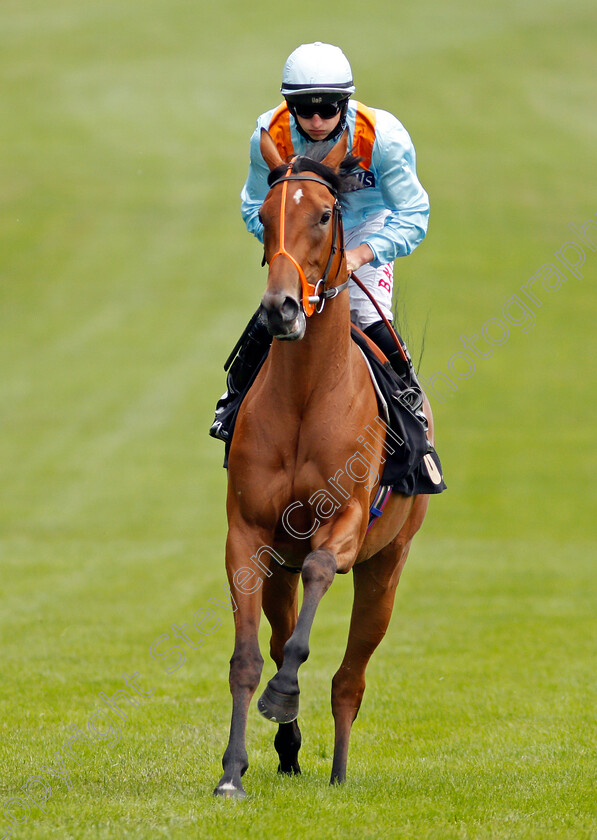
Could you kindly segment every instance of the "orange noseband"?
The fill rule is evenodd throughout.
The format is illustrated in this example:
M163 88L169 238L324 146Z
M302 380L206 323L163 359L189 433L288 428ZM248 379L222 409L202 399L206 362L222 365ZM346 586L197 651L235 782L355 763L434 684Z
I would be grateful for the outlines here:
M283 256L290 260L298 272L301 283L302 291L302 303L305 314L308 317L314 313L317 300L312 301L310 298L316 298L316 285L308 281L303 269L296 259L285 249L285 220L288 180L284 180L282 187L282 196L280 226L280 245L278 250L273 256L270 261L270 266L277 257ZM290 175L292 171L292 160L287 170L285 178L287 179Z

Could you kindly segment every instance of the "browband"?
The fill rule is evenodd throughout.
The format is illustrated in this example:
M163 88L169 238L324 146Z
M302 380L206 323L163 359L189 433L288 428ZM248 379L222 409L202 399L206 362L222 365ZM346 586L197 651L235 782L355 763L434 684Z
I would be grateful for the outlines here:
M311 181L319 183L327 188L336 199L337 195L337 190L327 181L320 177L297 174L293 175L289 175L283 176L276 180L271 184L268 185L270 189L285 181Z

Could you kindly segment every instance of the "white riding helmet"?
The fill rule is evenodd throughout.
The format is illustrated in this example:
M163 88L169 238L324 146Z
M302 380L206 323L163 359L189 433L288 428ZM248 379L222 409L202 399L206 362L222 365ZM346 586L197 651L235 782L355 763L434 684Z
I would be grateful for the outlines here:
M330 98L346 98L355 92L351 67L347 59L341 49L330 44L316 42L301 45L291 53L284 66L281 92L286 97L294 97L313 93L338 94Z

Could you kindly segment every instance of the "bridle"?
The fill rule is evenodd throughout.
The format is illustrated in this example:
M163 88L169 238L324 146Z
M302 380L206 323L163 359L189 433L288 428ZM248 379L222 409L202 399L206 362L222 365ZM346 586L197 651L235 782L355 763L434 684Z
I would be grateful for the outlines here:
M286 174L276 180L270 185L270 189L279 184L283 184L282 191L280 226L280 245L278 250L269 261L270 268L276 257L283 256L290 260L298 272L302 289L302 305L306 316L310 317L314 312L321 313L327 300L332 299L348 287L349 279L338 286L326 288L335 255L337 254L339 240L342 257L344 253L344 238L340 203L338 199L337 192L331 183L316 175L291 174L295 157L288 166ZM332 214L332 242L329 257L322 277L315 283L308 281L302 267L295 258L285 249L285 221L288 181L313 181L326 187L334 197L334 204ZM341 258L334 279L338 277L342 262Z
M333 185L322 177L315 175L292 174L292 168L296 157L290 161L285 175L270 183L270 190L278 184L283 184L282 193L280 227L280 245L278 250L269 261L270 266L277 257L284 256L291 261L299 274L302 290L302 306L305 314L308 318L315 312L322 313L326 300L332 299L348 287L352 279L370 301L389 331L403 360L409 361L405 351L394 329L372 293L358 278L353 272L349 273L346 281L337 286L326 288L334 258L338 250L338 239L342 258L344 254L344 234L342 220L341 207L336 190ZM285 217L288 181L313 181L326 187L334 198L332 229L332 242L329 257L322 277L314 284L307 280L304 270L293 255L285 249ZM342 263L341 258L334 280L338 277ZM265 252L262 265L266 263Z

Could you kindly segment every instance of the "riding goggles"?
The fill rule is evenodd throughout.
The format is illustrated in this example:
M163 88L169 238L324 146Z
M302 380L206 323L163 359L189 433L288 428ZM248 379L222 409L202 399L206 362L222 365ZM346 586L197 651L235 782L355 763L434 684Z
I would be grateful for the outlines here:
M306 119L311 119L317 114L324 120L332 119L339 114L344 103L342 102L329 102L316 104L308 103L293 103L292 106L297 116Z

